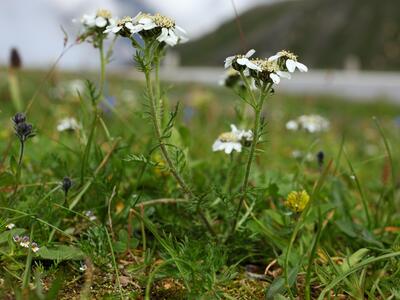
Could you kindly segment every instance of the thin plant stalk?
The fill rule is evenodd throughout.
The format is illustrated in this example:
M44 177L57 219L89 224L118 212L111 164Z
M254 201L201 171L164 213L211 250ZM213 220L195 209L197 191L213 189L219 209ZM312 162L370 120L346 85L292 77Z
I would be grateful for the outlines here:
M176 168L171 159L168 152L167 147L163 140L157 110L157 101L154 94L151 76L151 69L147 67L144 71L145 74L146 86L150 104L150 112L155 134L163 157L167 164L171 173L182 189L184 193L191 198L196 198L196 197L187 184ZM197 207L197 212L211 234L215 236L215 233L211 225L199 207ZM150 55L149 48L148 45L145 49L145 56L148 61L150 60ZM159 64L159 61L156 62Z
M103 39L101 39L99 47L100 61L100 76L99 91L99 95L102 96L103 94L105 79L106 60L106 58L104 54L104 44Z
M252 98L253 102L252 108L253 107L255 112L255 116L253 130L253 139L250 148L250 150L245 170L245 174L241 191L241 195L237 209L234 218L231 230L231 235L235 232L241 208L246 197L249 183L250 172L251 168L254 158L255 150L258 143L260 126L261 122L261 114L264 101L269 92L271 88L272 84L269 84L267 88L265 84L260 92L260 96L258 102L256 102L256 97L252 91L247 79L241 71L241 76Z
M22 161L24 152L25 145L24 141L21 140L20 143L20 151L18 163L18 168L22 167L21 166Z

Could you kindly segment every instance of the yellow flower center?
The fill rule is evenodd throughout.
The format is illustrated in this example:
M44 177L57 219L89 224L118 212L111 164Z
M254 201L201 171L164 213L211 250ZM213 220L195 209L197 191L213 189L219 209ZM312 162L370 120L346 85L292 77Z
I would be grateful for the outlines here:
M101 17L106 18L108 19L112 17L112 15L110 11L105 9L99 9L96 14L97 17Z
M269 61L265 59L253 59L251 61L261 68L262 72L266 72L271 73L279 71L279 67L275 61Z
M162 15L158 13L152 17L152 18L156 25L160 27L169 28L174 28L175 26L175 21L172 19L168 17Z
M218 138L220 141L225 142L239 142L239 141L238 137L233 133L231 132L224 132L226 133L222 133Z
M293 53L289 51L285 50L283 50L279 52L282 56L288 59L290 59L296 61L297 61L297 56Z
M132 18L128 16L123 17L122 19L118 20L117 25L118 26L123 26L125 23L132 22Z

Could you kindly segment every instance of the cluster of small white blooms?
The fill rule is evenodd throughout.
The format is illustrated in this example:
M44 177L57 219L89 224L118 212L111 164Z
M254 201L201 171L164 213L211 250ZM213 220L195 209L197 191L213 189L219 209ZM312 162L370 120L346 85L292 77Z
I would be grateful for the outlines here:
M98 218L94 215L93 211L89 210L87 211L85 211L84 214L90 221L94 221Z
M81 22L85 27L90 28L98 28L102 29L110 25L115 23L115 21L112 17L112 15L110 11L104 9L100 9L95 13L97 14L84 14L82 18L81 17Z
M72 117L68 117L61 120L59 122L57 126L57 131L61 132L66 131L73 131L78 130L82 127L81 126L77 121L76 119Z
M285 50L281 50L283 51L280 51L274 55L268 58L268 61L272 62L276 62L278 64L282 71L287 71L291 73L295 72L296 67L300 72L307 72L308 70L307 66L297 61L297 56L290 52Z
M11 230L15 228L16 225L14 223L10 223L5 226L7 230Z
M304 130L310 133L322 132L328 130L330 126L330 122L325 118L321 116L317 115L303 115L294 120L291 120L286 123L286 129L291 131Z
M180 43L188 41L186 32L180 26L176 25L174 20L168 17L158 14L153 15L140 12L138 15L133 18L129 17L125 17L113 24L111 24L106 28L105 33L112 32L127 37L131 36L135 34L140 34L144 38L150 38L155 37L160 43L164 42L170 46L174 46Z
M33 241L31 242L29 237L27 236L20 237L19 235L15 235L13 236L13 240L16 244L17 243L22 247L27 248L31 248L31 250L35 253L39 251L40 249L37 243Z
M290 73L294 72L296 68L302 72L307 72L308 68L303 64L297 61L297 56L290 52L286 51L281 51L267 59L251 58L256 51L252 49L244 55L238 55L227 57L225 60L225 69L232 68L238 72L243 72L243 75L248 76L254 79L275 84L279 84L281 78L291 79Z
M231 124L231 131L229 132L222 133L212 145L212 149L215 153L215 151L223 151L227 154L229 154L233 151L241 152L243 146L249 146L253 139L253 134L251 130L242 130L238 129L235 125Z
M310 162L314 160L314 156L310 153L303 153L302 151L298 150L293 150L292 153L292 157L296 159L305 159L305 161Z
M81 22L83 26L83 32L78 36L77 41L82 42L87 41L93 44L96 48L100 46L102 40L107 37L107 33L104 33L106 27L115 24L115 20L113 19L110 11L103 9L99 9L96 14L86 14L81 18Z

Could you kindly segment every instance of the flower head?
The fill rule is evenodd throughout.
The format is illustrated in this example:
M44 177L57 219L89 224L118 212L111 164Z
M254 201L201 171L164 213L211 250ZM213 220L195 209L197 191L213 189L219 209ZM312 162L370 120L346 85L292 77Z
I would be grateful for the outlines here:
M22 64L22 62L21 57L17 48L12 48L10 54L9 65L11 69L20 69Z
M69 177L65 176L67 177L64 177L61 183L61 187L65 194L66 197L67 195L69 190L72 186L73 182L72 181Z
M293 211L297 213L303 211L307 205L310 199L310 197L307 192L304 190L302 191L292 191L287 197L286 206Z
M277 62L277 63L281 69L281 71L287 71L291 73L293 73L297 67L297 69L302 72L307 72L308 70L307 66L297 61L297 56L289 51L283 50L281 51L280 51L274 55L268 58L268 61L273 61Z
M98 218L94 215L93 211L89 210L87 211L85 211L84 214L87 218L89 218L90 221L94 221Z
M32 251L35 253L39 251L40 249L37 243L36 242L32 242L30 246Z
M323 166L324 162L325 155L323 151L319 151L316 156L317 157L317 161L320 168Z
M10 223L5 226L7 228L5 229L12 230L14 228L15 228L16 225L14 223Z
M12 120L14 124L14 131L15 133L22 143L26 141L28 139L34 136L35 136L32 125L26 122L26 116L22 113L17 113L12 119Z
M302 129L310 133L313 133L326 131L329 129L330 125L329 121L323 117L318 115L303 115L294 120L290 120L290 121L286 123L286 128L289 130L296 131L300 129Z
M20 123L24 123L26 121L26 117L24 113L16 113L12 119L12 120L14 123L16 125Z
M246 131L244 130L239 130L236 126L232 124L231 127L231 132L226 132L221 134L214 143L212 147L213 151L223 151L227 154L230 154L234 150L241 153L242 146L248 146L253 139L253 134L251 130Z
M28 236L25 236L21 238L19 242L20 246L27 248L29 248L30 242L30 240Z
M66 131L72 131L79 130L81 127L79 123L77 122L75 118L69 117L70 118L65 118L59 121L58 125L57 126L57 131L61 132Z
M174 20L168 17L158 14L152 15L144 13L139 13L133 20L133 26L130 30L132 34L138 33L145 39L156 38L157 42L164 43L170 46L174 46L179 43L183 43L187 41L186 31L176 24Z
M260 80L264 82L268 82L276 84L279 84L280 80L280 75L284 74L284 72L281 72L278 65L274 62L262 59L254 59L250 61L252 62L259 67L259 71L250 70L250 75L251 73L252 77Z
M112 15L110 11L104 9L100 9L95 13L97 14L89 14L91 15L86 14L85 13L81 19L81 23L85 26L89 28L104 28L108 25L113 22Z
M244 55L238 55L230 56L225 59L225 69L232 67L235 70L240 72L244 72L245 70L249 69L257 71L261 71L261 68L255 64L255 63L250 60L251 56L255 53L255 49L251 49Z
M115 20L113 19L110 11L104 9L100 9L94 14L86 14L81 18L81 22L84 28L83 33L78 36L78 41L83 41L87 40L92 43L95 47L99 47L99 45L102 41L102 39L106 37L108 33L104 30L109 26L115 25Z
M133 20L131 17L127 16L113 23L109 25L108 25L104 33L108 33L111 32L115 34L118 34L122 36L127 37L131 36L134 30Z

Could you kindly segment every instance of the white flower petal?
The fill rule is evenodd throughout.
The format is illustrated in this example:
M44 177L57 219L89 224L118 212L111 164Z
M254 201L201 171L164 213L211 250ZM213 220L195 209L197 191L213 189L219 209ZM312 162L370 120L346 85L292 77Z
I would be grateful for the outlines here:
M225 152L226 154L230 154L234 148L234 143L226 143L225 146Z
M95 21L95 25L100 28L103 27L105 27L107 24L107 20L103 17L97 17Z
M223 67L228 68L232 66L233 59L234 61L235 56L230 56L226 58L225 61L225 66Z
M262 71L261 68L254 63L248 60L247 59L246 66L249 68L260 72Z
M296 121L292 120L291 120L287 122L286 125L286 129L289 130L294 131L298 130L299 126L299 125Z
M288 72L280 71L275 72L282 78L291 79L291 74Z
M272 80L275 84L279 84L280 80L280 78L277 74L273 73L272 73L269 75Z
M129 30L133 30L134 28L134 27L133 23L129 22L127 22L123 25Z
M295 71L296 66L296 62L294 60L288 59L286 61L286 66L289 72L292 73Z
M241 57L236 60L236 61L239 65L243 65L244 66L249 62L251 62L247 59L249 58Z
M180 32L177 34L187 35L187 32L181 27L177 25L175 25L175 27L176 31Z
M250 58L256 51L253 49L252 49L248 51L245 56L246 58Z
M275 61L279 59L279 58L283 56L282 55L279 51L278 53L268 58L268 61Z
M116 26L114 27L113 27L111 31L114 33L118 33L122 28L122 26Z
M308 67L305 65L299 62L296 62L296 67L302 72L306 72L308 71Z
M233 124L231 124L230 127L231 127L231 131L234 133L238 132L239 131L235 125Z

